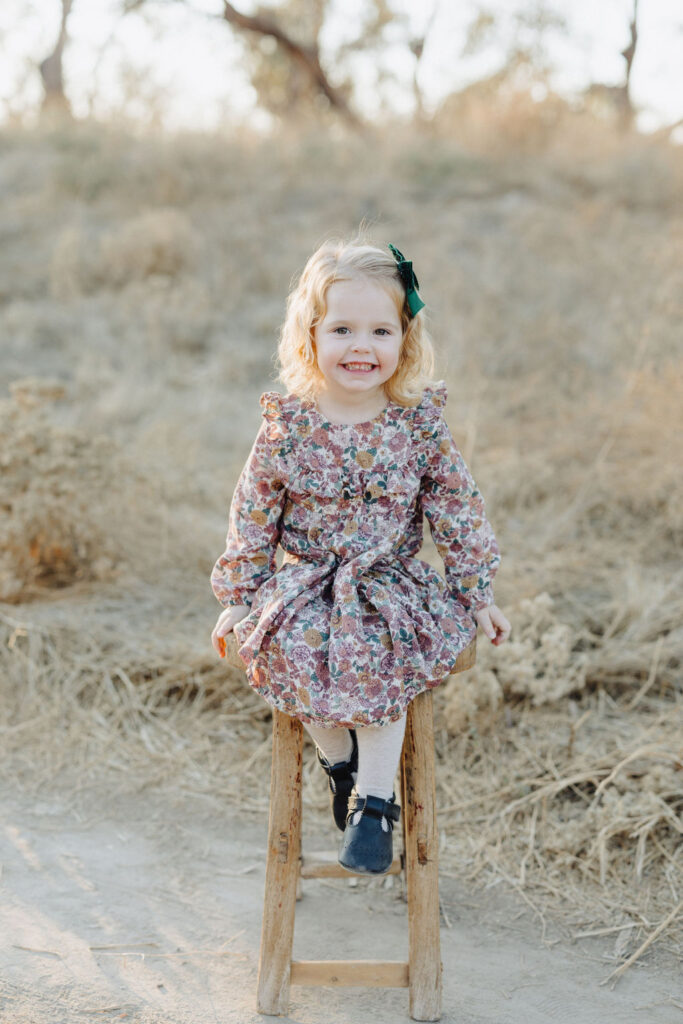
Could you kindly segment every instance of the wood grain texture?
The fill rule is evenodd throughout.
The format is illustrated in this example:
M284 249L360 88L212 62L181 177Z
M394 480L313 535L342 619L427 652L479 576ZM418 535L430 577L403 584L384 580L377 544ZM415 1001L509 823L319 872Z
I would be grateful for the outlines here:
M265 890L257 988L257 1008L260 1013L275 1015L286 1014L289 1002L290 971L297 889L301 849L301 796L303 729L299 720L275 710L273 714L273 749Z
M239 645L233 631L231 631L224 636L225 648L225 659L228 664L244 671L246 666L238 654Z
M438 875L438 837L436 810L432 693L428 691L418 695L409 706L402 758L402 779L406 880L408 903L410 1015L420 1021L435 1021L440 1019L442 996L442 968L440 950Z
M338 878L351 877L355 874L338 864L337 853L320 852L312 856L303 856L301 864L301 878L307 879L320 878ZM402 863L400 855L396 855L387 874L399 874L402 870Z
M346 961L293 961L291 967L291 983L306 986L349 986L378 987L409 987L409 968L407 962L395 961L361 960L348 960Z

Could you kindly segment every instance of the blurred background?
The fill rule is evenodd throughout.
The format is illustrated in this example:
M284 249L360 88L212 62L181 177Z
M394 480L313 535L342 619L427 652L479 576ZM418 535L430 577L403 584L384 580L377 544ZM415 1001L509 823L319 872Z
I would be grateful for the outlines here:
M494 0L489 4L471 0L457 5L438 0L283 0L279 3L234 5L217 0L98 0L94 3L63 0L5 0L0 16L3 63L0 81L3 120L35 125L47 106L59 107L79 119L115 120L143 133L151 128L234 131L240 124L265 134L280 126L333 111L349 121L368 120L377 126L395 118L443 123L449 109L452 132L456 104L460 123L464 101L472 108L492 98L541 103L552 99L607 120L613 115L645 132L679 130L683 111L680 70L683 33L680 6L671 0L609 0L599 5L580 0L569 6L557 0ZM551 122L553 107L548 104L543 121Z
M55 792L76 806L84 789L102 787L124 798L144 785L204 797L264 820L268 800L270 712L237 671L218 661L209 637L220 610L207 581L224 543L231 494L260 422L259 394L278 385L274 358L287 292L314 247L330 234L352 235L361 224L380 245L390 240L413 259L438 355L436 378L448 381L450 428L480 488L503 555L495 597L514 629L500 650L479 639L476 668L435 690L442 865L482 889L498 882L525 894L542 913L621 932L620 963L665 923L646 955L680 936L681 799L681 317L683 134L682 15L674 0L459 3L399 0L285 0L269 3L167 0L5 0L0 11L0 504L0 716L3 776L16 795ZM327 820L327 795L308 751L305 800L322 822ZM441 567L428 537L422 557Z

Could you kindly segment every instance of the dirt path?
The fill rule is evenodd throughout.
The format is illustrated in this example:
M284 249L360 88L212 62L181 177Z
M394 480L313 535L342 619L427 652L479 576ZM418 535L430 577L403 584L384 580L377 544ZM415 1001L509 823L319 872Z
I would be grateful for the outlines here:
M265 821L242 821L205 800L181 798L148 789L137 796L114 799L106 792L71 797L5 798L1 801L0 1014L1 1024L63 1024L120 1020L142 1024L250 1024L264 1019L253 1010L264 875ZM549 926L543 942L538 919L496 888L484 895L467 893L461 884L443 877L442 957L445 968L443 1024L609 1024L674 1024L683 1020L683 987L671 962L631 968L614 989L599 984L613 969L614 936L570 944ZM368 956L399 959L406 955L405 909L399 882L334 880L308 882L297 909L296 958ZM386 1024L409 1019L406 990L293 989L289 1021L299 1024ZM332 832L317 847L332 846Z

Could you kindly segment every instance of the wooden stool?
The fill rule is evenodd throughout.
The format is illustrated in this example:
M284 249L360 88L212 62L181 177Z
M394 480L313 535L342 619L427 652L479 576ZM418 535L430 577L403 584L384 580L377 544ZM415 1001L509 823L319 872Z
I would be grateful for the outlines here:
M258 975L257 1012L270 1015L287 1015L290 985L409 987L411 1018L420 1021L437 1021L441 1016L442 968L440 952L438 876L438 835L436 813L432 693L426 690L409 704L401 760L403 854L395 856L389 873L405 872L408 908L409 962L372 960L322 961L292 961L292 953L296 898L299 878L352 877L333 856L314 858L301 856L303 726L299 720L273 709L273 741L270 806L264 904ZM475 663L476 638L458 657L453 674L469 669ZM233 635L228 633L225 646L230 662L243 667Z

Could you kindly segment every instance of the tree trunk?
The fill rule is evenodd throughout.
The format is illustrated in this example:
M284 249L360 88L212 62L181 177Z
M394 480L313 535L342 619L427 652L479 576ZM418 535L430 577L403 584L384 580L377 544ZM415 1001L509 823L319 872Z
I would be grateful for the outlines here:
M67 39L67 22L74 0L61 0L62 14L59 35L54 50L39 66L44 88L44 95L41 108L41 115L51 115L55 114L72 118L71 110L69 102L64 92L62 61L63 52Z
M634 119L635 113L630 90L631 82L631 72L636 50L638 39L637 24L638 0L634 0L633 16L630 25L630 42L621 54L626 62L626 73L623 87L621 111L621 126L623 130L630 130Z

